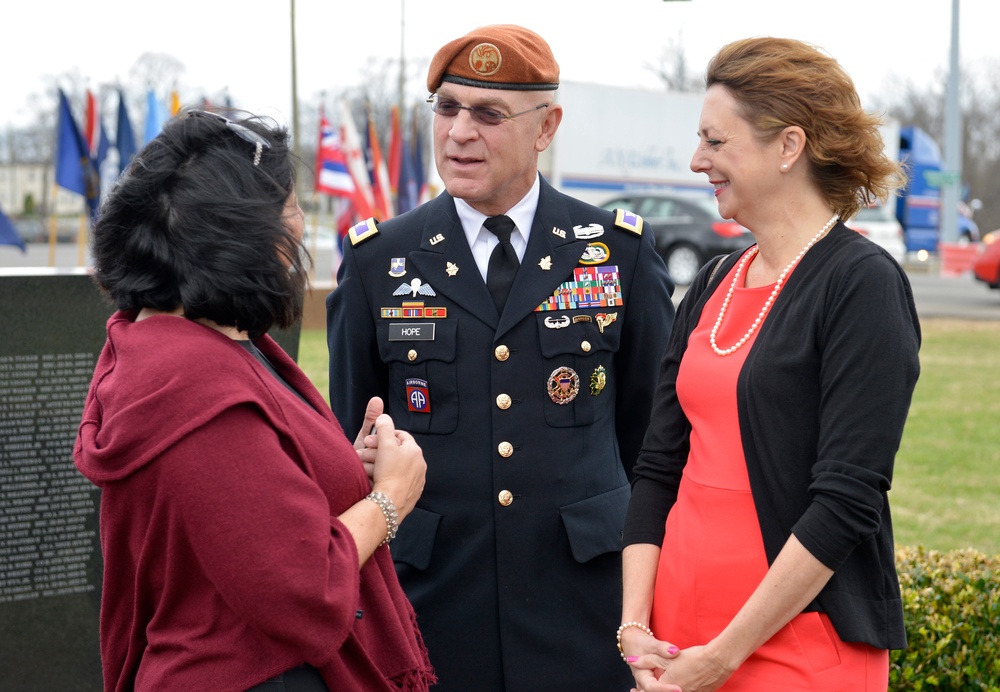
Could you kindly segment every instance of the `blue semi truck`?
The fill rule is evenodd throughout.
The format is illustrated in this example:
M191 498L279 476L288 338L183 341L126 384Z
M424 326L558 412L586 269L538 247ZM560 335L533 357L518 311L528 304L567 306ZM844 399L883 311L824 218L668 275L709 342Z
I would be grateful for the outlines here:
M906 163L908 178L907 188L898 192L896 204L896 216L903 228L908 252L926 251L932 253L936 252L939 238L941 203L940 186L948 180L945 163L937 143L928 133L916 126L907 126L898 129L898 159ZM978 241L979 233L968 206L962 203L959 210L958 225L959 240Z

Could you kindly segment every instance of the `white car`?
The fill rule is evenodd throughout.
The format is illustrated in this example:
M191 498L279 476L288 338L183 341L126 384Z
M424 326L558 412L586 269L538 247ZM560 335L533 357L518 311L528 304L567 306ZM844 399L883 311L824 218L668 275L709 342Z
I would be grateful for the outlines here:
M906 246L903 228L890 209L880 204L862 208L855 217L845 222L847 226L857 231L885 249L898 263L903 264L906 257Z

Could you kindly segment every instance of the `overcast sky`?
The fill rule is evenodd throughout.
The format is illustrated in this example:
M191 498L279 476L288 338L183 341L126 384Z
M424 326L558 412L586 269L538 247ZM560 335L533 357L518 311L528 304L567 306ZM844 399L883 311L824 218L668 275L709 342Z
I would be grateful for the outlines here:
M305 100L323 91L332 94L361 83L371 57L399 59L401 49L410 64L423 66L419 78L410 79L408 97L426 96L422 81L429 58L440 45L486 23L518 23L539 32L549 41L560 64L562 80L662 88L647 66L658 63L666 45L681 46L692 74L701 75L708 60L726 42L749 36L769 35L798 38L821 46L841 62L854 79L866 103L908 81L922 88L938 81L948 68L952 0L845 0L817 2L806 0L505 0L485 3L466 0L296 0L299 96ZM167 53L185 65L178 87L185 102L227 88L236 106L291 121L290 0L90 0L69 3L62 0L6 0L0 14L3 29L0 44L0 126L30 120L29 96L50 91L54 77L75 72L93 85L127 80L130 68L143 52ZM1000 66L1000 3L995 0L961 0L961 63L974 69ZM171 85L162 85L164 100Z

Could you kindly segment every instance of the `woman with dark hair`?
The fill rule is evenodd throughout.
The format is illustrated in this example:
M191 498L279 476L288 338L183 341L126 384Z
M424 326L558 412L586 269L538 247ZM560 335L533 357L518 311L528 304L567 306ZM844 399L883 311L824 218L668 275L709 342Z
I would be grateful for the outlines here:
M650 425L637 464L625 529L623 615L617 643L642 692L790 690L871 692L888 688L889 650L906 644L887 492L919 368L920 329L907 276L888 253L842 223L873 197L884 199L905 177L898 164L884 155L877 116L864 112L851 80L835 60L809 44L787 39L755 38L727 44L710 62L692 170L707 174L722 214L751 229L757 244L704 266L682 301L661 367Z
M434 678L411 608L397 582L387 545L423 490L426 463L411 435L396 430L377 399L369 403L363 428L352 447L324 400L298 367L266 333L273 327L290 327L299 318L305 285L302 213L294 191L294 164L285 130L254 117L236 122L219 114L198 111L179 114L138 155L105 202L93 231L95 280L119 309L107 323L107 341L95 369L74 453L78 469L101 489L101 538L104 567L101 620L101 646L105 690L426 690Z

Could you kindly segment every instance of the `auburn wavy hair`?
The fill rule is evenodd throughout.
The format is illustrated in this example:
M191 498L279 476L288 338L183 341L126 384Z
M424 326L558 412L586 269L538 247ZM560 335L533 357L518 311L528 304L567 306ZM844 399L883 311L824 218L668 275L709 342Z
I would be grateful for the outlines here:
M885 203L891 193L905 184L906 176L903 166L885 155L880 128L882 118L863 109L852 79L837 61L813 45L792 39L764 37L744 39L727 44L710 60L706 75L706 86L721 85L729 91L760 138L768 142L788 126L800 126L806 134L806 153L811 173L828 204L843 220L854 216L860 208L878 199Z

